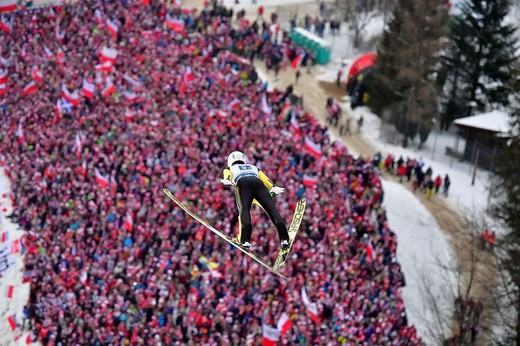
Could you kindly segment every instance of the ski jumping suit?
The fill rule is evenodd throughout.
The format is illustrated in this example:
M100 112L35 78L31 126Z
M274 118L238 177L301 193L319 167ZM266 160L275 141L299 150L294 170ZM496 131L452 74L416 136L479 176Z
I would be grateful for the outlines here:
M223 175L224 179L231 181L235 184L235 195L239 216L239 231L238 240L242 243L251 241L252 226L250 214L250 209L254 199L263 208L277 229L279 237L281 241L289 239L286 225L284 220L276 208L273 200L270 195L269 191L274 185L265 174L254 165L250 164L235 164L228 168L224 169Z

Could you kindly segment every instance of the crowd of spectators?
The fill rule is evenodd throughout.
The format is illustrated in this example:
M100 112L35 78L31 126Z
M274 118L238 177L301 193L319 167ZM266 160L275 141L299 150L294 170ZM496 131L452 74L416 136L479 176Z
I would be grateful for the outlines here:
M421 344L414 327L408 325L401 290L405 283L396 256L397 239L386 220L379 174L372 161L352 157L340 143L330 141L326 130L297 106L291 121L282 121L268 109L283 109L291 91L266 93L247 59L260 58L269 61L277 51L294 54L297 49L286 36L277 41L267 25L236 21L211 7L200 12L167 8L158 2L81 0L76 3L15 13L5 19L12 25L1 35L1 70L7 72L6 92L0 99L0 157L11 180L14 199L13 219L24 229L25 278L32 285L25 313L34 338L46 345L143 345L248 345L260 343L263 324L274 326L283 311L288 314L294 325L281 339L284 344L374 344L407 345ZM218 182L229 151L241 150L286 192L275 200L283 216L288 220L298 198L307 198L308 204L305 220L284 271L290 281L282 281L203 228L167 199L160 190L165 187L220 230L231 235L238 229L233 194ZM253 215L255 252L263 258L273 260L280 245L264 214L257 210ZM319 321L311 322L300 296L302 285L318 307ZM113 66L96 70L103 47L118 50ZM305 137L321 145L321 155L311 155L305 148ZM92 99L81 93L85 79L97 87ZM319 184L302 184L303 175L318 178ZM37 88L26 89L33 81Z

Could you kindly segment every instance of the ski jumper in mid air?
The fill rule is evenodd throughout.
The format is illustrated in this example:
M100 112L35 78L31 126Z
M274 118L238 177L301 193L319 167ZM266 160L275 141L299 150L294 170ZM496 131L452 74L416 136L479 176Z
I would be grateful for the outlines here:
M232 240L239 244L243 248L247 250L251 245L252 224L250 213L251 206L254 200L263 208L277 229L281 244L282 249L289 248L289 237L286 224L284 220L276 208L270 193L279 194L284 193L284 188L275 186L265 174L254 165L248 164L245 156L242 152L234 151L228 157L228 168L224 169L222 183L226 185L234 185L236 202L239 213L239 235Z

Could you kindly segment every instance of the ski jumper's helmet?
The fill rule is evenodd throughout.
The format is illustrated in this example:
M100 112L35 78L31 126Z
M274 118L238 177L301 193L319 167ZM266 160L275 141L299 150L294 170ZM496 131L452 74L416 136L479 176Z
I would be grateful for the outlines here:
M246 158L244 154L241 152L239 151L235 151L228 155L228 167L230 167L234 164L238 162L246 163Z

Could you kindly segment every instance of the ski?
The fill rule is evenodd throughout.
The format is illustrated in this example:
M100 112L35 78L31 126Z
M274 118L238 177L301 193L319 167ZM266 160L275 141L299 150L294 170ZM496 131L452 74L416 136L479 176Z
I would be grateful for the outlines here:
M284 266L293 244L300 226L303 219L304 214L306 206L306 200L299 200L296 205L295 211L288 231L289 237L289 248L285 250L281 249L273 266L273 270L278 271Z
M270 271L283 279L287 280L287 277L280 273L276 271L270 266L253 254L245 250L238 244L232 241L232 239L212 226L207 222L194 213L180 201L167 189L163 187L163 192L174 202L190 216L218 236L226 241L233 246L238 249L264 267Z

